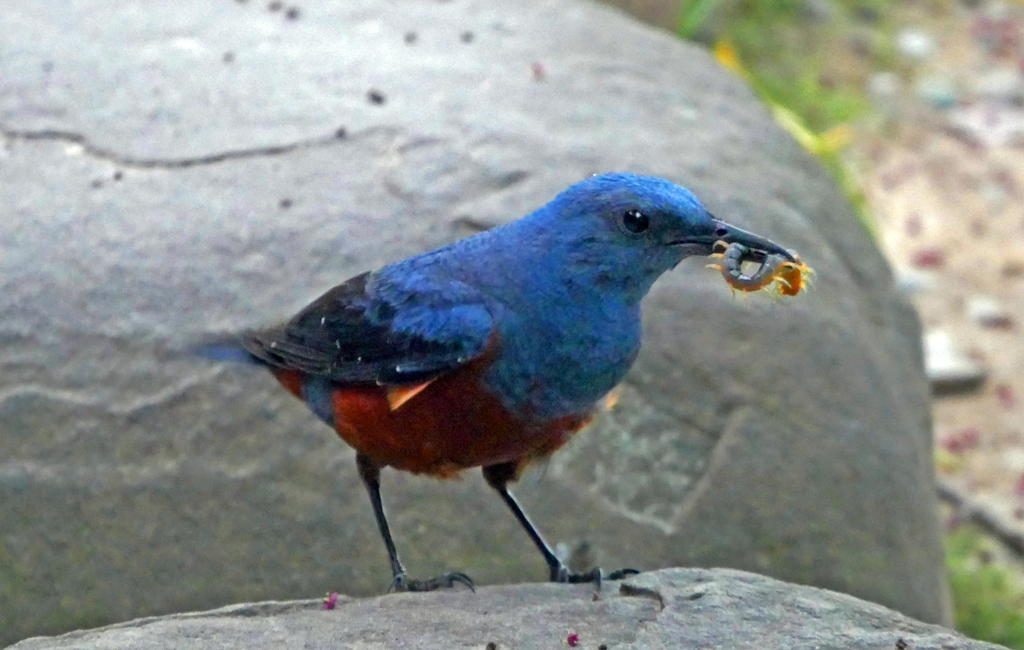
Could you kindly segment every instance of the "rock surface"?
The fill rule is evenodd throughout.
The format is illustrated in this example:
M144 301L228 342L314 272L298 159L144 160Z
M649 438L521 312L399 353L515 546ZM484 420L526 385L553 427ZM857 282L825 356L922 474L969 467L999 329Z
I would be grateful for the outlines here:
M286 647L317 649L415 648L419 650L461 648L565 648L574 634L580 649L648 649L819 650L824 648L870 650L977 650L1001 647L971 640L948 629L919 622L880 606L838 593L785 583L758 575L732 570L669 569L635 577L623 583L607 583L596 601L591 586L535 584L483 588L476 595L467 591L392 595L368 599L339 599L333 611L324 610L320 601L270 602L235 605L212 611L147 618L96 630L74 632L60 637L30 639L13 646L10 650L109 650L125 648L155 650L180 648L186 638L190 649L243 648L250 650Z
M268 324L289 314L344 278L522 215L590 173L625 169L686 183L720 216L796 248L819 273L815 291L780 305L757 296L736 300L700 260L687 261L657 284L645 307L646 343L617 407L553 459L544 474L517 487L525 506L553 542L586 543L603 566L727 565L852 593L934 622L949 616L933 482L927 383L920 366L918 321L894 287L887 267L827 173L776 126L743 82L718 67L708 54L599 5L559 0L421 2L353 0L317 3L291 15L254 2L83 0L71 4L7 0L0 15L0 188L0 607L0 642L147 615L338 590L380 594L389 582L386 559L348 449L264 373L200 362L179 352L206 335ZM541 558L476 472L450 484L386 472L383 492L402 555L416 577L463 569L480 583L543 578Z

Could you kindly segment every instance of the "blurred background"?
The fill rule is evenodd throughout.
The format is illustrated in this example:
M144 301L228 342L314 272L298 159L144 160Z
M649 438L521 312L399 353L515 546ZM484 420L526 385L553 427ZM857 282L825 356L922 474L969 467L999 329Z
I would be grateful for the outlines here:
M858 208L861 219L890 261L899 286L912 300L923 322L926 367L933 391L935 458L947 532L947 559L959 629L974 637L1024 649L1024 594L1021 555L1024 551L1024 162L1024 3L995 0L697 0L678 2L623 0L614 3L647 20L712 49L720 62L745 78L772 109L777 121L824 162Z

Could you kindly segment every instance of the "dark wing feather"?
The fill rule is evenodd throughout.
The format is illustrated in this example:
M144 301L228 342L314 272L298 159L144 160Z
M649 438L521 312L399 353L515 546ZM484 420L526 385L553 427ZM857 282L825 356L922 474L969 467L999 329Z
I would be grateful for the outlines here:
M283 326L253 333L242 338L241 343L246 351L264 364L327 377L342 384L407 384L425 381L458 367L480 354L486 346L492 329L491 315L482 303L472 299L472 293L420 291L381 297L367 290L368 274L362 274L330 290L301 311Z

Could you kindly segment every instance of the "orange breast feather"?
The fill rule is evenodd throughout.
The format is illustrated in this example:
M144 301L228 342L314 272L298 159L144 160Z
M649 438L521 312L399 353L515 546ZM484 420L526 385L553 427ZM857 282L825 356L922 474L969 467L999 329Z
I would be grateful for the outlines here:
M463 469L512 461L524 461L548 455L561 446L591 419L589 414L568 416L546 422L529 424L512 415L482 384L481 375L490 360L481 358L430 382L398 390L381 387L350 387L337 390L333 396L337 432L351 446L381 464L416 473L425 473L441 477L453 476Z

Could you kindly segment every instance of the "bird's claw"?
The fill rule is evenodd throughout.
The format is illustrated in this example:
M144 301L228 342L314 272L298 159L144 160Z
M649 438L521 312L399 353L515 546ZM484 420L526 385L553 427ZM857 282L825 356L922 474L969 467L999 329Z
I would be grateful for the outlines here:
M573 584L586 583L593 583L596 589L600 589L603 580L620 580L628 576L640 573L638 570L628 568L617 570L605 575L600 568L595 568L587 572L579 573L570 572L566 566L562 564L552 567L550 578L552 582Z
M626 568L618 570L612 572L606 576L606 579L615 581L617 580L621 580L629 576L637 575L641 572L635 569L629 568Z
M471 578L464 573L454 572L423 580L412 579L403 573L395 576L388 592L426 592L444 588L451 588L457 583L463 584L471 590L475 592L474 584Z

